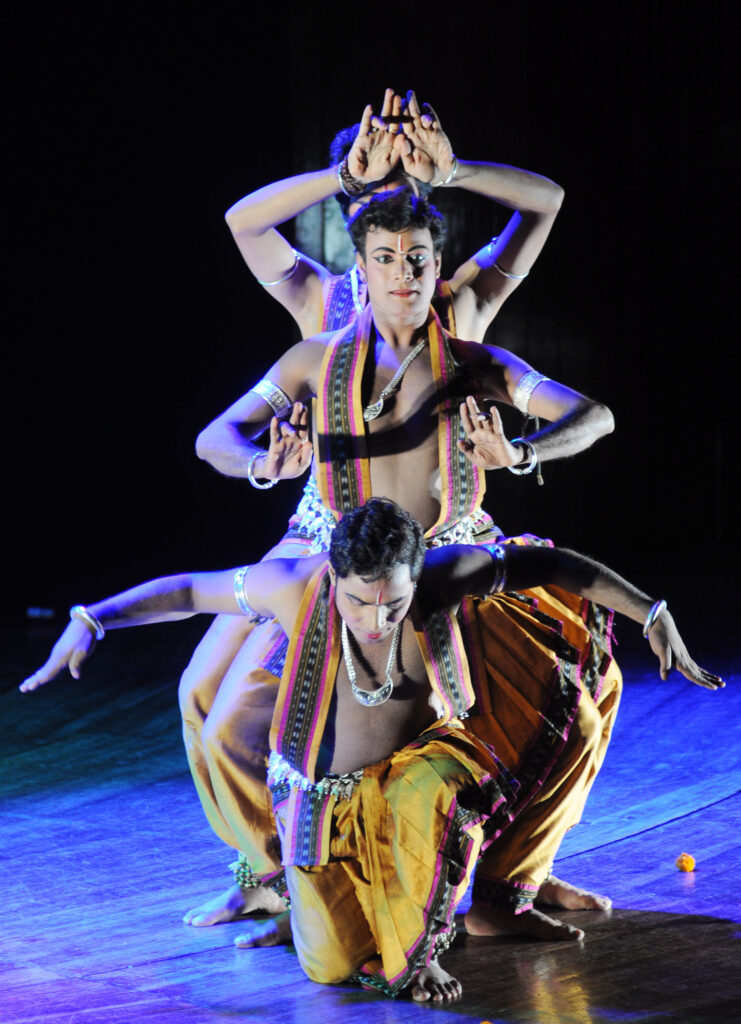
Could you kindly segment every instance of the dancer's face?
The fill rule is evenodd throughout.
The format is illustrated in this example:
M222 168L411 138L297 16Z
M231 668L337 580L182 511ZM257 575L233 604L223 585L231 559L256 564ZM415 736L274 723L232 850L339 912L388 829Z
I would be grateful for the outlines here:
M341 578L330 566L330 577L335 587L335 602L339 613L359 643L364 644L381 643L388 638L396 626L408 613L414 594L414 585L411 578L409 564L397 565L389 575L377 580L370 581L353 574Z
M369 299L373 306L375 314L403 323L419 323L426 318L440 271L440 254L435 254L431 234L428 228L407 228L401 231L393 231L373 227L366 234L364 255L357 258L361 273L366 277Z

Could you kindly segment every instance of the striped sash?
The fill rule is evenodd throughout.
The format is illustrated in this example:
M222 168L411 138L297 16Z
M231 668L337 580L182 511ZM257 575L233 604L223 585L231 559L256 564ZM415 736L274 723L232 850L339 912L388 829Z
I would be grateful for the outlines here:
M314 419L317 486L323 502L339 520L344 512L363 504L372 496L366 426L363 416L361 389L373 324L370 305L357 320L335 336L327 346L320 373ZM426 538L431 539L449 529L464 516L471 515L480 505L485 489L485 474L475 466L458 450L457 441L464 437L459 412L460 401L464 396L456 393L457 369L446 334L436 313L431 309L427 325L432 371L438 402L438 449L441 478L441 508L437 522L427 531Z

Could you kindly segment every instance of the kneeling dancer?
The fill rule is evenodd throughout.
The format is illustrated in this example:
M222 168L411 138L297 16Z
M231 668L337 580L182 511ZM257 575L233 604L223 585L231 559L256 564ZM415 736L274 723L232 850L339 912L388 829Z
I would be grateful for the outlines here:
M466 729L460 718L474 701L468 662L455 613L465 596L551 583L613 607L642 623L665 676L672 662L692 681L713 690L724 683L691 661L664 602L655 602L607 569L581 555L553 548L504 545L453 545L426 552L421 526L405 511L386 499L374 499L344 516L333 533L329 557L277 559L232 572L183 575L156 580L87 608L75 606L71 621L43 668L21 685L22 691L36 689L68 665L74 676L105 629L169 619L200 611L275 615L291 639L272 727L269 779L292 903L293 938L303 968L310 979L327 984L351 980L394 996L408 988L415 1000L447 1001L461 995L461 984L439 966L438 958L454 938L454 913L483 847L517 826L518 784L497 759L491 747Z

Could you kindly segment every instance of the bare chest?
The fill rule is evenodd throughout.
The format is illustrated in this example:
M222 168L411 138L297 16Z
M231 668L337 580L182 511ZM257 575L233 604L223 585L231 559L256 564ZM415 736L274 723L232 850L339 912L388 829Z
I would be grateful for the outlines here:
M400 644L389 674L394 684L388 700L376 706L364 706L354 694L346 659L341 660L336 681L334 721L329 725L334 739L330 770L334 772L352 771L384 759L405 746L438 718L435 702L422 656L410 621L405 619ZM350 650L356 688L374 692L386 682L388 648L385 644L378 650L364 644L362 651Z

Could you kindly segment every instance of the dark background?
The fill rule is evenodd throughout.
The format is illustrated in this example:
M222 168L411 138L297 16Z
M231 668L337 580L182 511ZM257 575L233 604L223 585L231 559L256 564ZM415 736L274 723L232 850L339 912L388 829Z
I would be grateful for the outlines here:
M495 3L342 9L345 19L283 3L251 14L246 3L26 7L9 25L5 66L11 70L6 126L9 213L4 392L4 616L21 617L29 605L63 609L154 575L192 568L220 568L255 559L280 536L301 486L286 483L264 494L218 475L193 454L196 432L251 385L297 335L292 320L251 279L223 222L223 211L243 194L269 181L323 165L329 138L391 86L433 102L460 158L507 162L545 173L566 188L565 204L540 262L494 324L490 340L514 349L541 370L610 405L617 431L583 456L545 467L545 486L504 473L491 476L487 505L506 532L536 531L604 558L647 587L656 577L702 612L686 581L703 575L714 588L733 578L737 519L730 500L737 472L737 432L729 421L737 386L735 218L738 176L733 5L683 2ZM448 275L504 222L493 204L448 189L439 197L454 237L442 269Z

